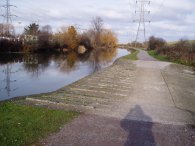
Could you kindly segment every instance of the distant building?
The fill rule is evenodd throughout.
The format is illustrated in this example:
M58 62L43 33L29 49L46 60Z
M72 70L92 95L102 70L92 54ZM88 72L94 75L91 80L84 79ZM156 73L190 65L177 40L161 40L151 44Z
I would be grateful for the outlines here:
M25 41L30 42L38 41L38 36L34 35L25 35L24 38Z

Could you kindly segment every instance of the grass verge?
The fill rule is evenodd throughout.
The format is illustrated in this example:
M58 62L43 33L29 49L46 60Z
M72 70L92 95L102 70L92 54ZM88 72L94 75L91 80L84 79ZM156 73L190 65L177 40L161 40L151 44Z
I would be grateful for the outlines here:
M148 54L153 57L161 61L169 61L169 58L166 56L161 55L156 52L155 50L150 50L152 51L148 51Z
M124 59L137 60L138 60L138 57L137 56L139 52L138 50L132 50L131 54L127 55L123 57Z
M5 103L0 103L0 145L5 146L15 146L30 145L37 142L42 138L43 138L54 132L58 131L64 124L70 121L74 118L80 114L76 112L68 112L56 110L51 110L43 108L34 107L19 105L16 104L11 102L7 102Z

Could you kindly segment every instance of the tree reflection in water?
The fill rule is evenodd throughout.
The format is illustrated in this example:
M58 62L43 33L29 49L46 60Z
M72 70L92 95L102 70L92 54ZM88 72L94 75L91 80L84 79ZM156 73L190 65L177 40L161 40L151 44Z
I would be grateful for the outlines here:
M101 69L102 66L106 65L111 62L112 62L113 58L115 58L117 54L117 49L115 48L111 48L107 49L95 49L91 51L87 51L86 53L82 54L78 54L78 53L73 51L67 54L61 55L55 58L53 58L55 63L58 67L61 72L69 73L79 68L79 62L86 62L89 64L93 71L91 72L95 72Z
M94 72L98 71L103 66L107 64L113 60L113 59L117 54L117 49L115 48L110 48L106 49L101 48L99 49L95 49L91 51L87 51L86 53L82 54L77 54L79 53L73 51L67 54L54 55L48 54L11 54L7 56L4 55L0 60L0 64L17 63L23 63L23 69L33 77L38 78L41 73L43 72L50 66L51 62L54 62L58 69L62 72L69 73L79 68L78 62L88 62L93 71Z
M77 66L77 62L79 59L77 54L75 53L77 52L72 51L74 52L69 52L71 53L67 54L64 56L59 57L57 63L58 61L58 66L60 71L63 72L69 73L75 70L77 70L75 69L79 66Z
M43 54L25 54L23 58L23 67L24 69L27 73L31 74L32 77L36 78L40 77L38 76L47 69L48 66L49 68L50 63L51 55L47 54L41 55Z
M106 65L110 62L112 62L113 58L116 57L117 53L117 49L115 48L103 49L104 48L100 49L94 49L91 54L90 57L89 62L92 68L93 68L93 72L95 72L101 69L102 65Z

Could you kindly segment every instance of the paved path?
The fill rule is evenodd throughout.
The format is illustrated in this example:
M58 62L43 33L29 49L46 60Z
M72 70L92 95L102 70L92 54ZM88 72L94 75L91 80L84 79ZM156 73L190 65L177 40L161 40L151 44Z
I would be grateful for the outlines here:
M138 59L140 60L149 61L157 61L157 60L149 55L148 54L146 51L140 49L136 49L140 51L138 55Z
M165 125L157 123L153 123L140 121L129 120L124 118L123 120L116 118L99 116L97 115L84 115L74 120L72 123L67 124L61 131L49 137L41 142L40 145L55 146L194 146L195 142L194 142L192 137L195 133L187 126L175 125ZM139 110L140 114L144 114L139 106L134 109Z
M122 59L118 60L113 66L96 73L79 81L52 93L35 96L26 97L26 102L32 104L48 106L55 108L65 108L77 110L85 112L84 114L65 126L61 131L41 141L39 145L58 146L92 146L90 145L99 146L170 146L191 146L195 145L195 132L194 128L195 122L195 78L194 71L190 68L165 62L151 61L145 52L141 51L141 60L139 60L134 62ZM148 61L144 61L147 57Z

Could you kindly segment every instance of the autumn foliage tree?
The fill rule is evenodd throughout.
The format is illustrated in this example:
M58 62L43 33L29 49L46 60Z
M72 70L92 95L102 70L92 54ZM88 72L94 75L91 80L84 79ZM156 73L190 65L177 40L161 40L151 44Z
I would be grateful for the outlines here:
M66 28L68 27L61 27L60 32L56 34L53 36L53 40L58 43L60 43L58 44L62 47L67 47L67 49L72 50L78 47L79 45L79 39L78 34L74 26L69 26L71 27Z
M68 49L74 49L78 47L79 42L78 41L78 37L77 32L74 26L70 26L69 28L68 26L67 34L68 36L66 41L68 41L66 43L68 47Z
M114 33L110 30L106 29L104 30L103 31L100 38L101 46L106 46L104 47L112 48L116 47L116 46L118 42L118 40Z

